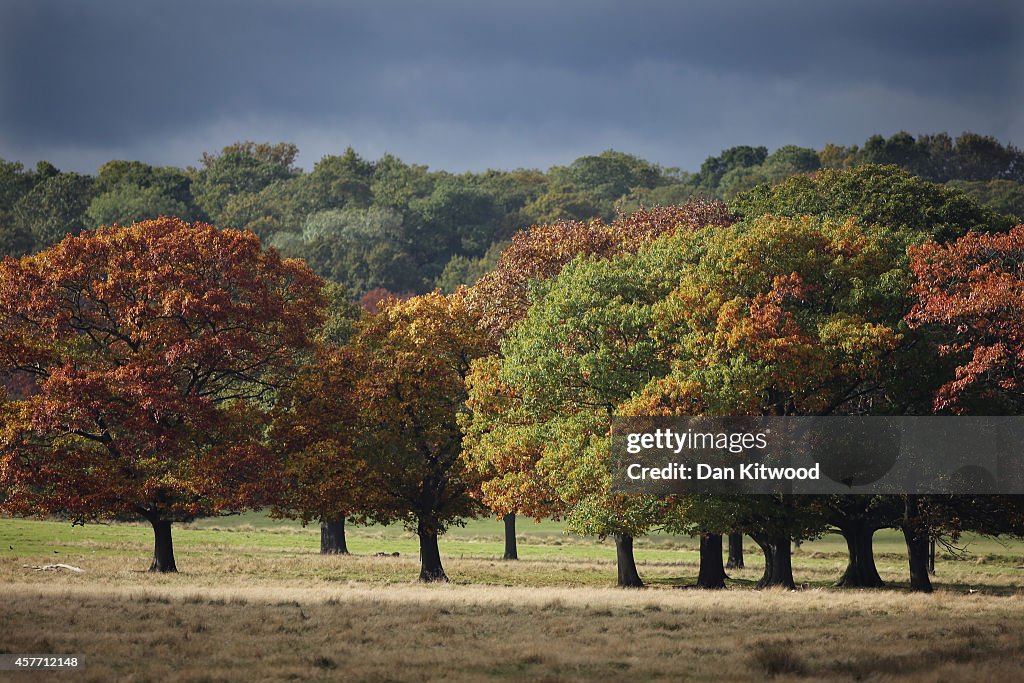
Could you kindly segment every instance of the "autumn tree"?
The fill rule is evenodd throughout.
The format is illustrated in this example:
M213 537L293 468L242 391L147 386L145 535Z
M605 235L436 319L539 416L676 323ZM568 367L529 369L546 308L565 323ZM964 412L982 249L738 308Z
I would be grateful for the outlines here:
M961 237L969 230L1008 230L1011 219L983 206L959 190L924 180L894 166L860 165L848 170L825 169L810 177L796 176L774 187L761 185L733 200L732 209L749 220L761 215L812 216L827 218L855 217L861 223L885 229L905 248L931 240L941 243ZM921 330L907 328L903 323L902 340L891 356L892 364L882 390L876 394L868 413L920 414L931 409L932 397L950 368L950 359L939 356L937 341ZM868 496L835 497L831 517L850 545L850 563L841 581L849 585L881 585L871 557L871 536L877 528L892 526L902 528L908 513L903 507L914 502L906 498L894 509L892 499L881 500ZM892 322L907 314L913 304L910 279L893 277L889 286L903 290L903 297L890 297L891 309L884 315ZM940 138L922 138L926 144L942 146ZM899 270L909 269L904 256ZM920 543L910 553L919 551Z
M534 227L513 237L512 243L502 254L496 267L469 290L470 304L480 313L482 326L488 331L493 350L527 316L533 291L557 275L575 257L607 258L616 254L634 252L663 234L711 225L727 225L731 219L722 203L696 200L679 207L665 207L638 211L608 224L599 221L559 223ZM547 474L539 471L544 445L550 439L545 430L546 419L533 415L520 404L522 394L499 376L505 348L486 362L479 363L470 379L472 419L467 425L467 437L471 443L466 452L474 466L484 475L483 497L494 510L506 518L518 511L536 516L552 516L565 509L564 500L547 485ZM624 529L599 532L617 536L620 585L640 584L632 551L632 536ZM638 532L641 527L634 524L631 529Z
M368 520L377 508L375 501L381 482L358 452L357 442L361 425L358 398L358 367L351 349L325 344L298 375L292 385L283 391L275 407L271 442L283 458L282 477L284 485L274 507L274 514L299 518L302 522L319 521L321 526L321 554L346 554L345 519Z
M632 555L632 538L645 533L657 520L658 501L649 498L620 495L612 491L608 432L615 407L662 370L649 337L650 304L669 290L661 273L616 260L579 258L566 266L556 278L538 286L537 299L523 320L502 342L500 355L476 366L470 379L473 415L467 426L467 458L483 471L492 470L485 486L485 500L492 509L505 513L520 510L539 514L552 510L568 520L571 531L616 538L620 586L642 586Z
M868 412L892 374L891 356L901 340L900 313L906 288L902 271L902 246L890 230L849 221L764 216L728 227L669 238L651 248L664 251L663 261L680 260L690 266L678 268L678 285L654 308L652 337L667 347L672 370L649 384L631 400L630 414L727 415L829 415ZM781 496L773 504L748 517L748 528L726 524L721 533L747 532L758 542L773 565L765 576L764 584L794 585L789 557L791 537L814 533L820 512ZM687 516L702 515L698 507ZM703 515L712 525L715 516Z
M913 290L919 299L906 318L910 325L934 337L941 354L955 362L955 368L934 394L933 410L958 414L1019 414L1024 402L1019 376L1020 359L1024 354L1021 318L1024 281L1021 266L1024 249L1024 227L1018 225L1005 234L971 232L955 241L942 245L932 242L911 250L911 269L916 279ZM911 588L915 590L931 591L926 563L929 538L936 536L936 528L952 519L957 532L962 523L992 529L1004 525L1006 518L1005 512L1000 520L984 513L992 502L975 500L944 518L933 510L948 507L948 500L908 495L900 527L904 534L909 555Z
M263 252L256 235L163 217L122 228L104 228L65 239L45 252L0 264L0 368L32 374L40 391L31 397L2 404L5 417L0 435L0 481L7 513L61 514L80 522L102 517L139 516L151 522L155 537L152 571L176 571L171 535L171 523L264 505L277 493L276 458L263 439L271 400L293 377L298 354L311 345L312 332L323 322L323 283L301 262L283 260L273 251Z
M919 299L907 319L914 327L931 326L942 334L941 352L956 359L955 377L941 387L935 397L934 408L938 411L966 412L981 399L996 402L987 409L1018 414L1024 407L1024 384L1021 379L1024 348L1024 225L1018 225L1006 234L971 233L948 245L926 244L912 251L911 268L916 278L913 291Z
M500 355L494 354L473 361L467 380L467 412L460 415L460 425L464 431L463 456L469 468L475 471L478 488L472 492L490 510L501 517L505 526L505 559L518 559L515 527L517 513L537 518L558 518L564 508L545 473L536 466L547 439L546 431L535 422L523 405L521 395L501 379L502 362Z
M360 322L351 340L352 366L358 375L355 397L361 434L355 445L357 458L365 461L379 485L372 515L378 521L399 520L419 536L421 564L421 581L446 581L437 539L449 526L480 514L483 509L470 494L479 485L461 457L462 435L457 420L466 400L465 380L473 360L486 352L486 337L478 326L478 319L467 306L464 289L446 297L438 292L404 300L390 299L383 302L378 313Z
M350 300L344 287L330 283L324 290L327 301L327 317L316 338L316 351L305 359L293 382L281 391L273 409L272 446L283 460L281 476L284 485L271 514L300 519L304 525L315 520L321 524L321 554L348 554L345 531L346 517L364 521L369 517L365 511L372 508L372 472L355 456L354 445L359 429L353 356L345 347L363 310Z

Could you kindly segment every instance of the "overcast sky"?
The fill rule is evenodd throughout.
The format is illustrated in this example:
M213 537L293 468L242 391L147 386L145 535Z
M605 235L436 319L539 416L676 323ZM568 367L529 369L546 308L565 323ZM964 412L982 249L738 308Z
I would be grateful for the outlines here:
M187 2L0 0L0 157L32 163L45 158L63 169L90 172L111 158L140 159L154 164L195 165L201 153L240 140L296 142L300 148L299 164L309 169L320 157L352 147L370 159L390 151L405 160L454 171L549 166L612 147L667 165L696 170L704 158L734 144L823 146L826 142L861 143L870 133L976 131L1024 147L1024 3L1017 1L926 2L918 0L718 0L703 2L566 0L368 0L364 2L269 0Z

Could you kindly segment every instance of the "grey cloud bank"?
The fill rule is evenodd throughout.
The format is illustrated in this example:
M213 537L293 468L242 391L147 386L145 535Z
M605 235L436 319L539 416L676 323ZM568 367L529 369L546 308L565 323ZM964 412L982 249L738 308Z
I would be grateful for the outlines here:
M62 168L89 171L110 158L138 158L152 163L195 164L200 154L240 139L296 141L305 167L350 145L369 158L390 151L409 161L452 170L547 166L613 147L668 165L695 169L705 157L735 144L820 146L827 142L855 143L874 133L975 130L1019 145L1024 142L1024 12L1018 3L878 2L582 2L301 2L65 3L4 0L0 10L0 156L30 163L45 157Z

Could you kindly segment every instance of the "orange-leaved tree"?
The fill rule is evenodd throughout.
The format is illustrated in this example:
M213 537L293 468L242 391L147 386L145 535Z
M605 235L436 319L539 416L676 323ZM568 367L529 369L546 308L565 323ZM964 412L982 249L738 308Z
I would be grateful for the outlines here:
M448 296L436 292L403 300L389 299L379 312L358 324L348 348L356 376L354 387L359 435L354 444L354 458L364 463L373 480L373 499L364 507L369 516L380 521L400 520L420 538L421 581L447 581L439 553L438 537L452 524L481 513L482 509L470 493L479 487L476 476L461 459L462 435L456 417L465 409L466 391L465 381L472 361L486 352L486 334L478 327L479 318L468 308L464 288Z
M928 326L936 329L941 337L940 352L958 360L954 378L944 384L936 394L934 406L936 411L970 412L971 404L985 401L986 405L977 407L989 413L993 411L1019 413L1024 407L1024 309L1024 225L1018 225L1006 233L971 233L945 245L930 243L911 249L911 268L916 278L913 290L919 300L906 319L914 327Z
M374 504L380 489L375 474L357 452L357 440L361 432L358 390L359 360L348 347L324 345L300 371L292 385L283 390L275 406L271 436L274 447L282 457L282 490L274 506L274 514L299 518L304 524L317 519L321 524L321 554L347 554L344 520L366 521L379 506Z
M0 436L0 500L5 511L18 514L59 514L80 522L103 517L141 516L152 524L156 540L151 571L176 571L171 535L171 523L264 505L277 494L276 458L264 442L268 409L279 390L292 379L299 357L324 319L324 283L300 261L282 260L274 250L264 252L256 235L163 217L125 227L114 226L68 238L42 253L0 263L0 370L32 374L39 393L1 404L4 418Z

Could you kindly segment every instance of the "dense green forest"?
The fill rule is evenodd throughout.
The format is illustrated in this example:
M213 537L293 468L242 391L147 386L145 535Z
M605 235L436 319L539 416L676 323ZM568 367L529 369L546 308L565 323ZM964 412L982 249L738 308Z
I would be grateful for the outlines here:
M202 157L197 168L157 167L139 161L109 160L93 176L62 171L44 160L29 170L20 163L0 160L0 255L16 256L41 250L67 234L114 223L122 224L163 215L207 221L219 227L247 228L286 255L304 258L322 277L341 283L353 298L379 298L382 289L397 293L421 293L438 287L447 292L462 284L470 284L491 268L516 229L563 220L610 219L643 206L679 205L695 195L723 199L736 211L751 200L752 188L825 169L851 169L867 164L894 164L919 177L960 191L1016 223L1024 213L1024 152L988 136L966 132L955 139L946 133L915 136L902 132L888 138L873 135L860 146L827 145L820 150L787 145L770 152L766 147L735 146L707 159L695 172L665 167L623 152L608 151L544 170L522 169L455 174L405 162L389 154L371 162L349 147L342 154L325 156L308 172L296 167L297 147L291 144L236 143Z

